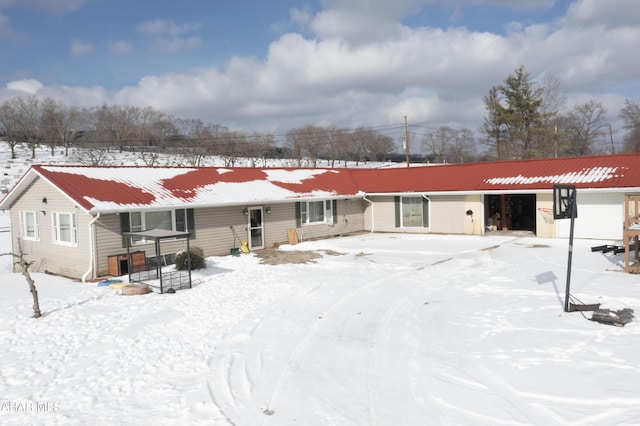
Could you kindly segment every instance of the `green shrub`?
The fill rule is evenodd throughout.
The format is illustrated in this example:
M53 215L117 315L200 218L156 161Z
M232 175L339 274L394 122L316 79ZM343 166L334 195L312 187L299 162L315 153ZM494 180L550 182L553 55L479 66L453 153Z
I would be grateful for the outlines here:
M204 253L202 249L198 247L190 247L191 259L191 270L200 269L205 269L205 262ZM187 253L186 249L176 253L175 260L175 266L177 270L182 270L187 268Z

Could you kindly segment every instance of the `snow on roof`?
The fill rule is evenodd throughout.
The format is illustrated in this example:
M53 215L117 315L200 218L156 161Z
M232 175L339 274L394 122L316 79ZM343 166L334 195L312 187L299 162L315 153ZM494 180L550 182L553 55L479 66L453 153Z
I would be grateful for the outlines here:
M504 177L492 178L484 181L490 184L525 184L525 185L537 183L563 184L584 183L592 183L605 181L615 177L623 176L627 167L596 167L592 168L585 168L578 172L571 172L558 175L540 176L525 176L521 175Z
M551 190L554 184L573 184L582 189L608 189L613 188L637 192L640 188L640 154L615 155L507 161L434 166L375 169L230 168L226 167L163 167L115 166L92 167L84 166L33 165L0 203L0 209L7 209L35 178L39 177L49 182L86 211L103 212L183 206L233 205L319 198L334 198L360 196L364 194L445 193L450 192L459 193Z
M265 169L243 168L193 167L93 167L37 165L32 168L41 176L60 189L88 211L119 211L125 209L149 208L194 205L223 205L320 197L325 198L354 195L359 193L347 173L328 169Z

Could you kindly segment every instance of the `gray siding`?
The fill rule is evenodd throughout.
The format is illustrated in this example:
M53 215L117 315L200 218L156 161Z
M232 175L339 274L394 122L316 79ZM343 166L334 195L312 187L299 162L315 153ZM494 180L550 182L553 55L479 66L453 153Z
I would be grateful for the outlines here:
M371 230L375 232L387 232L410 233L414 234L423 233L429 233L431 228L421 227L396 227L395 206L395 196L373 196L368 198L373 202L373 205L367 205L365 213L365 225L367 230ZM431 209L430 215L432 220L433 213ZM421 196L420 193L415 196Z
M295 203L278 204L268 205L272 213L263 215L264 244L266 248L288 243L288 229L296 228L300 239L321 238L364 230L363 219L364 201L360 199L337 201L337 223L330 225L319 225L296 227L295 210ZM228 255L232 247L240 247L240 241L248 241L248 218L241 212L245 206L194 209L195 229L195 238L191 238L190 245L202 248L206 256ZM101 215L96 227L97 245L97 272L100 277L108 274L108 256L126 253L126 249L122 243L120 220L117 214ZM184 242L165 242L162 247L163 253L174 253L185 248ZM140 244L134 246L132 250L144 250L149 257L155 254L154 244ZM233 226L240 240L235 239L229 226ZM245 207L259 207L251 204Z
M89 250L88 225L92 217L85 213L60 192L45 181L38 178L32 184L16 201L10 210L12 243L12 249L13 253L19 253L18 240L20 236L20 211L31 211L36 212L39 237L38 241L26 240L21 240L22 248L28 259L34 261L31 271L42 272L48 272L74 278L80 278L89 268ZM68 246L55 243L52 222L53 212L62 213L75 213L77 226L77 246ZM42 201L46 197L46 204Z

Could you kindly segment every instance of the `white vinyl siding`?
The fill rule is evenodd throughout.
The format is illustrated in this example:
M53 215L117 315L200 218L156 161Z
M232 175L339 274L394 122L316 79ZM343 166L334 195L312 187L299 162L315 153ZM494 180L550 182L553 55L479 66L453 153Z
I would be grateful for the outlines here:
M465 228L465 220L466 216L465 211L465 200L464 196L431 196L431 211L432 215L431 226L431 231L437 233L460 234L464 234Z

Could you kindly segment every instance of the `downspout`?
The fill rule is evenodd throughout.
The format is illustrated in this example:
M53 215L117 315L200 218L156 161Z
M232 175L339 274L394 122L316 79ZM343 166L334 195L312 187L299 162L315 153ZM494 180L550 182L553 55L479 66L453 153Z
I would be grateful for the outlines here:
M89 268L82 277L82 282L85 283L87 278L94 270L95 246L94 229L96 221L100 218L101 213L99 211L96 216L90 221L89 226L89 247L90 261Z
M372 200L368 199L366 193L363 197L363 200L369 203L369 204L371 208L371 231L373 234L375 225L374 208L374 204Z
M427 195L423 193L422 196L422 197L428 201L429 222L429 232L431 232L431 201L430 199Z

